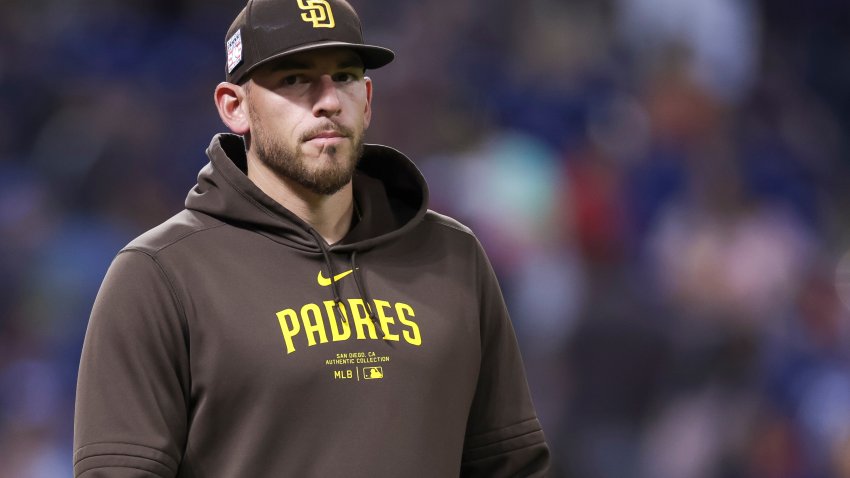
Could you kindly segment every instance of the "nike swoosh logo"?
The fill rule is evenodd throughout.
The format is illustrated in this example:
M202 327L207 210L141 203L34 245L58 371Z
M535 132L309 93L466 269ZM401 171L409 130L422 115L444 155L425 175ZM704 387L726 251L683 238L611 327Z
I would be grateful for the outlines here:
M353 270L349 270L336 275L335 275L332 280L323 276L323 272L321 270L318 274L317 280L319 285L324 287L325 286L330 286L332 283L340 280L353 272Z

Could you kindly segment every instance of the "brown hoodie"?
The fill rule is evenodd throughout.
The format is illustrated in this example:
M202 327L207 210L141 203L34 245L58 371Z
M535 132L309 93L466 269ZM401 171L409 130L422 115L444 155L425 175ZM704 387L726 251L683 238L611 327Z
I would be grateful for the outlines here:
M385 146L367 145L353 182L360 220L340 243L329 246L309 225L262 193L247 177L242 137L217 135L207 152L212 162L202 170L182 212L128 244L118 255L109 270L94 305L83 349L77 393L74 446L75 477L109 477L485 477L544 476L550 455L530 398L516 341L496 279L479 242L464 225L427 209L427 186L415 166L403 154Z

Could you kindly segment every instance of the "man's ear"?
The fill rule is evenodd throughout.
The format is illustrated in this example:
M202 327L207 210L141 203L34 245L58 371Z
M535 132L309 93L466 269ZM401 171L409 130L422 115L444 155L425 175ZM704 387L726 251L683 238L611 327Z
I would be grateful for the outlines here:
M371 78L367 77L364 77L365 81L366 91L366 104L364 113L365 121L365 127L369 126L371 119L372 110L371 106L372 100L373 84Z
M234 133L244 135L248 133L250 129L249 115L248 114L245 87L231 83L223 82L217 85L214 94L214 101L220 117L226 126Z

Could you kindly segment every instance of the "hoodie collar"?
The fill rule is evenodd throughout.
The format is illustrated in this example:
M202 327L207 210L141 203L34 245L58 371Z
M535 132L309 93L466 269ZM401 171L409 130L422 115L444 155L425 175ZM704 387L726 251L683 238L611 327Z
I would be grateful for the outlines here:
M254 230L280 243L301 250L321 253L322 245L318 244L309 224L262 192L246 175L247 161L243 137L232 134L217 134L206 151L211 162L200 171L197 184L190 192L185 203L187 209L198 211L236 225ZM428 190L423 176L412 162L400 152L386 146L366 144L353 179L354 197L360 212L360 220L340 242L326 249L333 251L345 251L364 250L397 237L418 224L427 212Z

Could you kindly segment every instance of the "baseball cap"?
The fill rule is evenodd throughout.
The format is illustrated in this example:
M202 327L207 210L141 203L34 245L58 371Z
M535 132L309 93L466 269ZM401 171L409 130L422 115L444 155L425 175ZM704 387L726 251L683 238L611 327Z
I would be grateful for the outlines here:
M387 48L364 44L360 20L352 6L344 0L250 0L231 25L225 38L227 58L226 71L226 81L233 83L239 83L246 79L248 74L259 66L282 56L305 51L333 47L344 47L353 49L361 57L366 68L371 69L382 67L393 60L395 54Z

